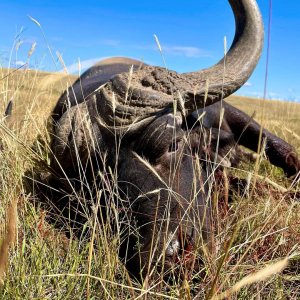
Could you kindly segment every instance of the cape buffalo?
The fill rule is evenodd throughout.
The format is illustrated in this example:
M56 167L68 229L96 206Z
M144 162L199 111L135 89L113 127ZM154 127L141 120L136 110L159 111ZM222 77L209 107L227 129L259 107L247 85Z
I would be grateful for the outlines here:
M85 190L83 200L93 202L93 197L100 197L101 206L110 205L102 199L112 199L119 211L120 255L130 273L139 278L153 274L153 270L165 274L194 266L194 253L209 243L211 228L211 183L216 169L239 163L239 144L257 152L260 143L265 145L265 152L271 163L283 169L287 176L293 176L298 172L300 164L295 149L281 139L264 129L260 136L260 125L249 116L222 100L241 87L252 73L262 52L263 40L263 26L260 12L255 0L228 0L235 17L236 28L234 40L226 56L215 65L203 70L181 74L161 67L149 66L138 61L126 58L112 58L100 62L86 71L59 99L53 113L53 134L51 147L54 154L51 167L60 185L70 186L69 191ZM76 202L68 199L65 207L76 206ZM108 191L107 184L114 184L114 188ZM59 203L57 198L52 202Z

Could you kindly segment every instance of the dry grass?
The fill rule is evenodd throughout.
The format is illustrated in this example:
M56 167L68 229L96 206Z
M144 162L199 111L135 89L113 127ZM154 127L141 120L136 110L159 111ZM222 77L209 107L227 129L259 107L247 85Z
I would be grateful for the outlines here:
M29 194L23 188L23 178L25 171L36 167L38 161L48 162L47 145L49 139L47 132L47 118L61 92L74 81L75 77L27 70L16 71L0 69L0 92L2 96L0 111L4 111L9 100L13 98L14 104L12 119L0 122L0 139L4 149L0 153L2 163L0 169L0 218L4 219L7 205L14 199L20 199L18 206L19 219L17 241L12 249L8 262L7 275L0 290L1 299L159 299L203 299L207 297L221 298L230 294L231 299L300 299L300 228L299 224L300 208L299 203L284 195L276 185L288 190L300 192L299 183L293 183L285 178L280 170L263 161L259 165L258 175L268 178L269 182L276 182L275 186L258 178L256 187L252 190L251 183L247 194L235 195L235 200L228 208L222 201L222 190L215 193L215 201L220 202L216 207L216 224L215 251L205 256L203 276L194 282L186 282L172 286L154 287L151 283L139 284L129 278L118 258L117 251L120 240L112 231L109 225L105 225L92 214L88 216L86 227L91 229L93 240L87 239L84 231L79 239L72 236L69 239L46 221L53 217L48 211L43 211L39 202L34 193ZM295 146L300 154L300 104L275 101L265 101L241 97L231 97L228 101L250 114L257 112L256 119L269 129ZM257 174L252 164L244 164L241 169L229 171L244 178L253 179ZM283 269L282 259L286 264L286 257L290 263L283 273L278 271ZM33 151L32 146L38 135L41 143L36 143ZM113 195L113 187L108 187Z
M2 236L3 236L2 242L0 248L0 284L4 283L5 274L8 262L9 248L14 245L13 244L15 241L16 236L17 218L17 200L13 198L12 202L7 210L7 217L6 215L7 222L5 230L1 235Z
M244 111L250 115L254 115L255 119L259 122L265 127L288 142L295 146L299 153L300 147L299 149L300 137L299 133L300 131L300 103L287 102L276 100L268 100L258 99L243 97L231 96L227 101L231 104L235 106Z

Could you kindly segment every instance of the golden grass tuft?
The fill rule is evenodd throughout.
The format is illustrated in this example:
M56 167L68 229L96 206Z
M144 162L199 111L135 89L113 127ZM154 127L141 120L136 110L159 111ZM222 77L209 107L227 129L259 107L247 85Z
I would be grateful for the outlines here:
M0 236L1 245L0 246L0 284L3 284L4 282L5 275L6 269L8 263L9 251L10 248L14 243L16 239L17 223L17 205L18 201L15 199L13 199L9 206L7 210L7 216L6 229L3 237Z
M277 262L271 264L256 272L245 277L235 284L228 290L222 293L221 295L215 296L211 299L216 299L214 300L221 299L219 300L231 298L232 294L236 293L242 289L244 287L255 283L264 281L268 279L272 276L281 272L287 267L288 263L288 259L284 259Z

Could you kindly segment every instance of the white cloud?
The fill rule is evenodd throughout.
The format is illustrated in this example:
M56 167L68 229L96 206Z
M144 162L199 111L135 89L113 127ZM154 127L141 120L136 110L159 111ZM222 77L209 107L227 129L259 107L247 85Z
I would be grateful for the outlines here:
M176 55L181 56L198 58L199 57L206 57L210 56L210 53L202 49L196 47L190 46L163 46L162 48L163 52L164 52L170 55Z
M280 94L275 92L268 92L267 95L267 99L272 99L270 100L277 99L281 99L282 98Z
M101 43L101 44L109 46L111 46L115 47L120 45L120 41L113 39L104 39L106 40L102 40Z
M267 92L266 97L266 99L273 100L278 100L276 99L282 100L286 99L280 94L275 92ZM252 91L250 92L246 92L245 94L251 97L252 97L263 99L264 97L264 93L262 92L256 91Z
M85 70L89 68L98 62L107 58L109 57L99 57L97 58L93 58L81 61L77 62L66 67L67 71L71 74L75 73L79 74L79 70L81 74L84 70ZM64 67L63 69L59 70L59 72L65 72L65 71ZM80 67L80 71L79 69Z
M24 65L27 63L21 60L17 60L15 63L15 64L17 67L20 66Z
M211 53L203 49L197 47L191 46L170 45L161 45L162 51L164 53L168 55L181 56L192 58L207 57L211 57L212 55ZM148 45L144 46L138 45L133 45L132 48L140 50L146 50L157 51L159 46L155 45Z
M256 91L252 91L246 94L250 94L248 95L250 96L258 98L263 98L263 92Z
M16 68L21 68L28 67L28 63L22 60L18 60L16 61L11 65Z
M251 87L252 85L252 83L248 81L242 86L247 87Z

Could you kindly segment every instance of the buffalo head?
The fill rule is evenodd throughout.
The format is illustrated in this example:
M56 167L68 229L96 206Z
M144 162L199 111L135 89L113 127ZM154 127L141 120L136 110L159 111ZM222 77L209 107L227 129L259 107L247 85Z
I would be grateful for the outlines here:
M216 165L220 165L225 160L230 163L237 160L237 151L233 150L240 139L240 135L249 132L252 141L248 147L256 150L259 143L259 126L248 116L224 103L225 113L221 126L219 126L219 113L222 109L218 102L233 93L245 83L256 66L262 50L263 38L263 27L260 13L255 0L229 0L236 20L236 33L230 49L224 58L211 68L182 74L159 67L149 66L134 60L122 58L109 59L99 63L88 70L61 96L53 112L53 129L52 148L54 155L51 165L61 184L69 183L69 192L86 187L85 200L90 201L98 195L107 195L106 183L114 181L116 187L113 191L119 196L109 195L118 208L120 216L118 225L121 235L120 256L132 274L139 276L151 275L155 269L161 272L179 271L182 266L191 266L195 264L194 253L208 243L211 230L210 185ZM263 135L269 142L274 140L283 145L277 149L273 144L271 151L276 153L272 162L276 164L275 156L280 157L278 165L295 173L299 165L292 147L264 130ZM286 160L287 154L295 155L289 164Z

